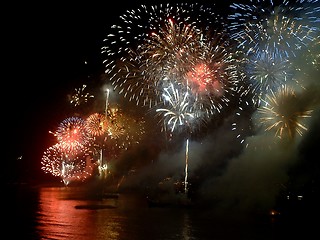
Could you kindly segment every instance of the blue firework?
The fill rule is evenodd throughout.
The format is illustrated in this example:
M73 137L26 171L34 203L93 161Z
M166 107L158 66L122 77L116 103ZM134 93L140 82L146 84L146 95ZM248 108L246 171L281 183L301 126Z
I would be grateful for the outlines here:
M271 91L275 91L284 85L299 86L299 82L295 79L294 74L296 70L293 65L289 60L284 52L277 49L268 49L256 51L256 52L248 57L247 64L245 68L246 75L248 76L248 86L253 96L253 101L259 104L261 98L263 99L266 94L270 94Z
M279 3L276 3L271 0L250 0L250 4L240 4L234 3L229 6L234 12L227 17L230 21L228 28L232 37L238 44L238 49L247 54L260 50L260 48L266 46L280 49L286 53L288 57L296 57L301 50L307 48L309 44L317 39L319 32L319 15L320 9L318 0L298 0L294 1L283 0Z

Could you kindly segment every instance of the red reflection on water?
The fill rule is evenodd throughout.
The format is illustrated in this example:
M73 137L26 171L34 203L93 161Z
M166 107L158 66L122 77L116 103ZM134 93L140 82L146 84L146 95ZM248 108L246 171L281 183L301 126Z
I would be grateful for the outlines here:
M99 212L97 215L97 211L110 211L111 209L94 210L90 209L76 209L76 206L90 205L91 206L95 204L101 204L100 200L81 200L73 198L79 196L79 192L74 189L71 189L67 187L50 187L40 189L40 209L38 213L38 221L39 225L37 229L39 231L39 235L46 239L75 239L79 240L86 239L99 239L98 235L101 233L99 221ZM117 239L117 229L109 228L107 232L109 232L108 234L104 231L105 234L113 237L110 239ZM102 214L106 215L105 212Z

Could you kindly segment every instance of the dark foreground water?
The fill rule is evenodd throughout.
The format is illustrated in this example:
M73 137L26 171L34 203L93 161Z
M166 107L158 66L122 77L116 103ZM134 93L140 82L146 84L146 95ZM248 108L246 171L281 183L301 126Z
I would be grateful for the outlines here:
M133 193L120 193L117 198L89 199L84 197L82 190L76 187L39 187L16 186L6 189L1 198L5 200L3 210L6 214L2 216L3 227L2 235L7 239L59 239L94 240L106 239L121 240L125 239L132 240L195 240L206 239L215 240L238 239L243 240L286 239L294 238L314 239L313 235L318 236L318 226L319 219L314 220L295 218L283 220L265 216L248 218L235 218L231 216L217 216L204 209L167 208L149 207L144 197ZM317 223L315 227L309 223Z

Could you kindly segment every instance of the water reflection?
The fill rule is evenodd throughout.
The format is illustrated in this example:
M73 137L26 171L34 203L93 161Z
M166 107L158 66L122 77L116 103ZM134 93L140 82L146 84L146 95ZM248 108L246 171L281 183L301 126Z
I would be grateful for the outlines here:
M182 236L183 238L181 239L190 239L191 231L192 230L191 227L190 221L191 221L189 216L188 214L184 214L183 217L182 232Z
M297 217L288 222L278 221L273 222L268 218L246 218L242 217L238 219L234 214L222 216L211 212L209 208L195 208L187 209L181 208L149 207L144 196L134 193L120 193L117 198L107 197L103 198L95 196L82 188L62 186L64 187L26 187L10 188L6 190L10 197L6 198L6 203L8 214L5 218L4 236L9 235L11 239L42 239L53 239L58 240L62 239L91 240L151 240L201 240L256 239L262 240L277 239L287 239L290 232L290 236L305 236L305 231L301 231L301 221L297 222ZM12 232L14 226L19 226ZM310 227L304 228L310 231Z
M91 199L85 199L81 198L81 190L76 188L60 187L48 187L39 189L39 206L37 214L37 232L41 239L75 239L79 240L92 239L111 239L115 240L126 239L189 239L199 239L192 236L192 223L189 214L182 209L149 208L143 198L135 194L131 194L119 195L119 198Z
M104 239L118 239L118 233L120 226L119 221L114 221L113 217L112 208L108 209L105 208L96 210L91 209L92 206L111 206L115 204L109 200L92 200L78 199L80 190L75 188L72 189L65 187L59 188L40 188L39 210L37 216L37 220L39 224L37 228L39 235L44 239L67 239L72 237L74 239L100 239L99 234L102 230L98 228L102 226L104 231L103 235ZM77 209L76 206L88 206L88 209ZM103 220L105 224L98 224Z

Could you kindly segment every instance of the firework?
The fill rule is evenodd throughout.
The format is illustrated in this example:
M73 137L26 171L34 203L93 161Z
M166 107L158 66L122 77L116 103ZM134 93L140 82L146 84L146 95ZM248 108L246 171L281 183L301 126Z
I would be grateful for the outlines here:
M79 151L75 154L68 151L63 144L59 143L48 148L44 153L41 162L42 166L41 169L46 173L50 173L54 176L59 177L63 180L64 184L68 185L72 181L82 181L86 179L91 176L94 168L94 164L92 164L92 156L87 148L80 152Z
M90 98L94 98L94 95L91 94L87 92L85 92L86 85L82 85L82 87L81 88L77 88L75 89L73 94L69 96L69 101L72 105L76 106L80 106L81 104L86 103L88 102Z
M231 125L233 125L232 126L231 130L235 132L236 139L242 144L244 143L247 136L252 134L252 114L255 110L256 112L256 108L253 104L252 106L252 100L250 96L250 98L245 95L247 98L245 98L239 97L239 100L238 105L234 112L234 120Z
M196 4L178 4L174 6L166 5L152 6L150 10L146 7L134 11L129 11L121 17L123 25L113 26L115 33L111 34L105 39L106 45L102 51L108 56L105 61L106 72L114 87L129 100L145 106L154 107L162 101L162 91L169 86L173 80L185 86L191 88L204 111L211 114L221 110L228 102L228 95L236 90L236 84L238 80L234 59L228 48L228 43L222 30L221 24L217 24L222 19L210 9Z
M120 109L118 105L112 105L108 110L109 125L108 126L108 135L109 139L113 144L113 145L119 149L126 150L132 145L139 143L145 133L144 126L145 122L143 118L131 116L130 114L125 113Z
M262 48L275 48L284 51L288 57L297 57L296 53L304 49L318 37L319 33L319 29L317 25L319 21L319 13L320 9L318 0L297 0L292 3L287 0L283 0L279 5L271 0L250 0L251 4L242 4L234 3L229 6L235 12L228 16L230 23L228 27L231 33L231 38L238 42L238 48L243 51L248 55Z
M294 74L296 72L293 66L291 61L285 56L284 52L277 49L266 49L257 51L248 58L248 62L246 68L245 66L245 71L248 77L248 86L253 96L252 100L259 106L260 104L260 99L264 98L266 94L277 91L280 88L285 86L283 85L288 85L293 87L297 86L302 88L302 85L295 79Z
M106 89L106 93L105 108L105 115L107 118L108 109L109 101L110 89L108 88Z
M57 138L58 142L62 144L71 151L76 151L84 146L89 143L90 143L90 137L86 129L86 124L85 120L79 117L69 117L65 119L59 124L58 128L54 134Z
M284 0L280 3L276 3L271 0L250 0L251 4L242 4L234 3L229 6L234 12L227 17L230 21L227 27L230 33L230 38L235 41L239 56L244 59L242 66L243 71L247 78L247 92L252 96L253 104L259 106L261 104L260 100L264 98L267 94L271 94L286 85L293 87L303 88L302 83L298 81L295 77L301 68L293 64L297 57L309 51L311 45L318 39L319 31L318 23L319 21L319 5L318 1L310 1L298 0L293 3Z
M258 108L258 118L261 125L264 126L265 131L274 131L276 136L280 138L288 137L292 139L297 132L301 137L303 133L307 128L302 121L306 118L311 117L312 110L308 109L299 102L299 99L293 90L287 87L284 87L276 92L266 96L268 97L264 101L265 105Z
M120 17L121 24L112 28L115 32L108 35L103 52L106 56L105 64L107 77L118 92L137 104L156 109L157 116L162 117L164 127L172 132L178 129L188 129L188 135L198 123L206 120L215 114L221 112L223 108L229 105L230 99L238 90L239 81L243 79L237 70L238 61L235 57L223 28L224 24L222 18L209 8L196 4L178 4L173 6L168 5L151 6L150 10L145 6L140 9L129 11ZM187 182L187 156L189 155L186 147L186 173L185 186Z
M184 186L184 190L186 194L188 191L188 166L189 150L189 139L187 139L186 142L185 158L185 173Z
M195 102L194 98L188 90L190 89L179 88L179 86L175 87L172 82L168 88L164 88L163 93L163 108L157 108L156 111L160 116L164 127L165 132L168 128L171 133L175 131L185 131L189 134L191 133L193 128L200 123L204 119L201 116L201 111L199 115L194 109ZM185 169L184 190L187 195L188 189L187 185L188 183L188 169L189 147L189 141L188 137L186 141L185 156ZM196 111L199 108L195 108Z
M186 128L190 130L194 125L193 123L201 117L196 114L193 110L194 99L192 103L190 100L192 97L188 91L180 88L175 88L172 82L169 87L164 89L163 98L164 107L158 108L157 107L156 111L160 116L165 128L165 130L168 129L172 132L176 130L177 128L184 129Z
M89 115L85 121L85 126L86 130L90 135L95 136L101 136L107 133L108 125L108 121L106 115L98 113L94 113L90 115Z
M109 122L107 117L106 114L94 113L90 115L89 115L86 120L86 129L89 135L92 136L91 147L94 153L94 156L98 156L97 161L99 173L100 178L101 177L105 177L107 172L107 164L103 153L107 143L106 143L109 126Z
M303 64L306 64L310 66L312 66L312 68L318 71L319 71L320 67L320 37L318 37L317 41L314 42L310 47L304 54L305 59L305 63Z

